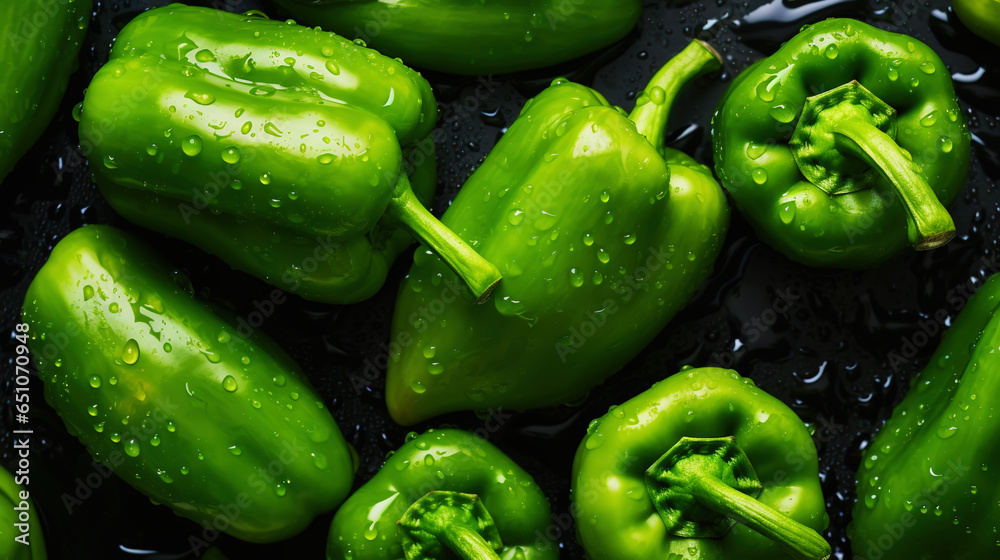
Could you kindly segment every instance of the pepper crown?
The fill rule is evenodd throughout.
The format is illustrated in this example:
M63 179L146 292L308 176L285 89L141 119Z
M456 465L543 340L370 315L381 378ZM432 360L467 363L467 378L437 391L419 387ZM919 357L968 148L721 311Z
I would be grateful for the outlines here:
M721 538L737 521L780 544L794 559L825 560L831 556L831 548L824 538L814 531L755 499L763 489L749 460L732 436L716 438L683 438L669 450L645 472L647 490L669 533L676 536L691 538Z
M843 85L807 99L789 145L801 172L811 182L832 196L864 189L878 173L889 181L897 197L904 205L907 217L908 241L918 250L930 250L945 244L955 236L955 226L951 217L920 173L920 169L910 154L896 143L896 111L856 81Z
M403 533L403 548L406 560L422 560L448 557L445 551L449 550L463 560L501 560L496 551L503 547L499 533L490 514L477 495L448 491L431 491L410 506L398 523Z

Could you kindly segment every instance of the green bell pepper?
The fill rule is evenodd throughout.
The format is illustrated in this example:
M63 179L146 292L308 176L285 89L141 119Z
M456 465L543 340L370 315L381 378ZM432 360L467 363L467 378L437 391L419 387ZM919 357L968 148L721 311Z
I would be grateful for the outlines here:
M106 461L120 477L150 498L203 525L252 542L273 542L299 533L317 515L336 508L351 488L354 471L352 453L328 410L288 356L258 332L248 337L186 293L176 274L141 242L109 226L84 226L61 240L28 288L22 312L30 327L29 346L43 383L46 400L97 461Z
M477 297L486 297L500 274L432 216L414 195L405 167L410 163L428 201L435 181L433 144L428 137L436 119L436 104L427 81L400 63L330 33L262 18L176 4L142 13L119 33L110 61L96 74L83 102L80 130L97 183L112 206L132 222L182 239L214 253L230 265L305 298L332 303L352 303L371 297L383 284L392 261L412 241L406 228L436 250L468 281Z
M522 409L550 406L577 400L639 353L686 303L711 271L728 226L728 204L709 170L689 157L664 145L665 125L675 95L694 77L720 65L715 52L696 40L662 68L644 91L630 117L608 103L597 91L561 79L530 101L480 168L472 175L442 219L446 224L502 270L505 278L490 305L476 306L456 296L456 279L438 259L419 249L397 300L386 386L387 409L397 422L409 425L444 412L501 407Z
M830 557L830 546L817 531L825 530L829 520L818 476L817 452L808 429L791 409L730 369L687 367L592 422L574 458L571 495L580 541L591 560L646 560L650 559L707 560L730 558L770 560L783 557L818 559Z
M1000 447L996 446L1000 427L996 398L1000 391L1000 354L1000 276L992 276L970 300L949 329L928 364L912 382L911 389L867 448L857 475L857 500L848 532L856 557L886 560L950 560L996 557L1000 539L995 529L1000 526L1000 484L995 473L1000 467Z
M970 160L970 134L957 101L947 67L929 47L908 36L890 33L854 20L830 19L804 28L773 55L754 64L735 79L720 102L713 120L715 170L737 206L764 241L794 260L818 267L862 268L876 265L900 253L908 243L920 251L946 244L956 231L946 207L964 186Z
M952 5L955 13L961 21L965 25L977 35L991 42L996 45L1000 46L1000 0L953 0Z
M29 491L22 487L10 472L0 466L0 558L7 560L45 560L47 556L44 540L37 512L31 500Z
M465 560L556 560L560 554L550 540L541 537L552 522L548 502L529 474L497 448L475 435L456 429L432 430L420 435L411 433L402 447L388 458L379 472L347 500L333 519L327 545L327 559L332 560L423 560L454 558Z
M642 2L638 0L588 0L554 1L504 0L485 2L460 0L274 0L296 18L310 25L317 25L349 37L358 38L389 56L396 56L417 67L459 74L476 75L512 72L543 67L566 61L600 49L621 39L634 28L641 14Z
M78 56L90 18L92 5L91 0L8 0L0 4L0 112L0 182L10 172L16 163L41 135L56 112L67 88L69 77L78 65Z

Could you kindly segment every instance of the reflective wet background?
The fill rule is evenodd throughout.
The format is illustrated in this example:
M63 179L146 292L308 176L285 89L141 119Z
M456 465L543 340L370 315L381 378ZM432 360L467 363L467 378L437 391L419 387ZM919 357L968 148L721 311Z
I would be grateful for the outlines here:
M710 41L725 57L724 72L703 78L680 96L670 126L671 144L710 164L710 119L714 104L736 74L795 34L802 25L828 17L854 17L892 31L909 33L932 46L947 63L973 134L973 159L967 187L951 207L959 235L946 247L924 254L909 253L873 270L858 272L816 271L791 262L757 241L747 223L736 213L714 274L691 302L642 354L580 404L538 411L448 415L415 427L419 431L446 423L484 434L533 474L552 502L554 519L546 538L557 539L566 559L583 558L569 513L569 476L573 455L589 421L687 364L731 366L791 406L813 425L831 526L826 533L839 558L852 557L845 531L855 496L854 475L863 450L937 344L943 325L934 317L942 308L952 319L970 294L997 268L1000 156L1000 133L996 128L1000 97L1000 49L974 36L955 17L948 2L825 0L817 2L667 2L647 1L640 26L625 40L603 52L554 68L484 80L493 85L488 99L474 96L480 79L424 73L435 88L447 141L438 147L440 186L434 209L439 215L517 114L523 102L559 75L590 85L627 110L654 71L695 36ZM0 217L0 328L12 334L27 285L60 237L86 223L111 223L151 240L188 273L198 292L247 316L271 289L187 245L138 229L115 214L97 193L79 149L71 111L94 72L106 61L112 39L139 11L168 2L153 0L98 1L80 63L60 112L40 141L3 183L4 202ZM31 493L42 516L50 558L191 558L189 537L202 534L200 527L151 502L122 481L93 466L86 452L41 399L42 385L33 380ZM261 327L289 352L311 379L361 458L357 486L375 474L387 452L399 447L410 430L395 425L384 411L382 375L370 380L361 373L384 352L396 287L409 265L409 255L400 258L385 288L368 303L339 307L288 298ZM250 545L224 535L214 543L230 557L322 558L330 513L292 540L272 545ZM4 337L2 424L11 426L12 337ZM190 2L235 11L259 8L276 17L282 16L262 1L221 0ZM3 465L11 466L11 436L4 430L0 443ZM62 495L87 495L69 513Z

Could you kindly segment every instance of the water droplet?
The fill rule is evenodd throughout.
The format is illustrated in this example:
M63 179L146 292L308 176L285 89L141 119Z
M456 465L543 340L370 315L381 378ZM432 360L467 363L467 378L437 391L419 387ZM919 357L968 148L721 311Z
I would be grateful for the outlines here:
M334 154L325 153L318 156L317 160L320 164L327 165L333 162L335 158Z
M239 162L241 158L241 153L238 148L234 147L231 147L223 149L222 154L222 158L224 162L231 164L235 164Z
M755 160L762 156L766 151L766 146L764 145L749 142L746 147L746 155L751 159Z
M267 122L264 126L265 133L278 138L282 137L284 133L275 126L273 122Z
M444 366L437 362L433 362L427 365L427 369L428 373L432 375L439 375L444 372Z
M163 344L163 350L167 353L171 352L172 350L172 345L168 342Z
M165 470L158 469L157 471L160 478L163 482L169 484L173 482L173 480Z
M190 91L186 93L185 97L191 99L197 103L197 104L205 106L213 104L216 100L215 96L210 93L202 93Z
M149 156L156 156L158 152L158 148L156 144L152 144L148 146L147 145L146 151Z
M103 158L103 162L106 168L111 169L117 169L117 165L114 160L114 156L108 155Z
M251 131L253 126L251 121L246 121L241 127L241 132L244 134L249 134Z
M123 445L125 453L131 457L137 457L140 453L140 448L138 444L135 439L131 439Z
M85 302L86 301L94 297L95 293L94 288L90 285L85 285L83 289L83 294Z
M270 184L271 180L271 176L269 172L266 172L261 175L259 180L263 185L267 185Z
M222 385L224 389L228 392L234 392L238 389L238 385L236 379L231 376L226 376L223 380Z
M105 422L101 422L99 423L94 425L94 430L99 433L103 432L105 426Z
M157 446L161 443L161 439L159 435L154 434L150 439L149 441L150 445L155 447Z
M253 87L250 90L251 95L265 97L269 96L273 96L276 92L276 88L272 86L264 84L258 84Z
M834 44L830 44L825 50L824 55L829 59L835 59L838 55L838 47Z
M136 363L139 358L140 350L138 343L134 339L130 339L124 344L122 355L122 360L127 364L131 365Z
M598 251L598 260L602 263L607 264L610 259L610 255L601 247Z
M597 448L601 446L604 442L604 438L602 433L596 432L588 436L585 445L586 448L592 450Z
M242 451L240 447L236 445L235 445L228 447L229 451L234 455L237 456L241 455Z
M90 376L89 382L91 387L96 389L100 387L102 383L102 381L100 377L97 374Z
M98 412L98 405L95 404L88 407L88 414L92 416L97 416Z
M524 39L525 42L530 42L533 40L533 36L531 31L529 30L525 32Z
M779 214L781 221L785 224L790 224L794 220L796 212L796 202L790 202L781 206L779 210Z
M894 81L898 80L899 76L899 71L895 68L889 68L888 73L887 71L887 76L890 81Z
M938 118L938 111L932 111L924 116L919 120L920 124L924 127L931 127L937 122Z
M411 388L414 393L421 394L425 392L427 388L422 382L418 381L411 382Z
M939 438L944 439L950 438L955 434L957 430L957 426L942 426L937 430L937 434Z
M583 241L586 246L592 246L594 242L594 239L592 234L588 233L583 236Z
M198 155L202 151L203 145L202 139L196 135L191 135L182 142L182 150L184 154L192 157Z
M436 353L436 348L433 346L426 346L423 350L423 355L426 359L430 359L434 357Z
M947 153L951 152L953 148L953 141L947 136L942 136L938 141L939 146L942 152Z
M922 63L919 67L920 71L926 74L930 75L935 73L936 69L935 65L928 61Z
M914 78L911 78L909 83L912 88L915 88L919 86L919 79L916 77L912 77Z
M520 209L512 209L508 214L508 222L512 225L516 226L520 224L523 220L524 211Z
M779 104L772 107L769 112L772 118L782 123L790 123L795 119L796 112L793 108L785 104Z
M757 184L761 185L767 182L768 176L767 171L762 168L758 168L753 170L751 174L753 181Z

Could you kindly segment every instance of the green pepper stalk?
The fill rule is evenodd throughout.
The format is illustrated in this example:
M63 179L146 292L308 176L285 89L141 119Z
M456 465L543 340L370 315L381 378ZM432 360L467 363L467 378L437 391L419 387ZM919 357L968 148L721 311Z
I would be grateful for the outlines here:
M177 514L251 542L271 542L291 537L304 529L316 515L332 510L348 495L355 469L351 450L327 408L288 356L258 332L247 338L182 288L177 274L139 241L109 226L85 226L62 238L29 287L23 304L23 319L29 326L29 346L44 385L45 398L98 462L112 461L117 475L153 500L171 507Z
M977 35L996 45L1000 46L1000 0L953 0L952 5L955 13L961 21L965 25Z
M120 32L109 62L96 74L83 102L80 129L98 185L112 206L132 222L182 239L212 252L234 267L311 300L348 304L370 298L383 284L394 258L412 242L411 232L442 256L469 286L476 299L485 299L499 280L499 272L433 217L422 203L430 201L435 180L433 143L428 137L436 119L436 105L429 84L415 72L396 61L330 33L266 19L176 4L142 13Z
M89 21L92 4L91 0L63 0L56 2L41 0L18 0L0 2L0 115L0 182L10 172L16 163L41 135L56 112L67 88L69 77L78 65L78 56Z
M551 524L549 505L541 491L528 474L501 451L481 438L460 430L444 429L409 435L405 444L389 456L379 472L347 500L332 521L327 546L327 560L384 560L388 559L425 560L447 558L474 560L520 559L525 560L556 560L559 550L545 539L538 538Z
M361 39L387 56L400 57L407 63L421 68L468 75L481 75L534 69L570 60L605 47L625 37L635 26L641 14L643 4L638 0L575 0L568 2L553 0L495 0L473 3L463 0L275 0L301 23L320 26L348 37Z
M18 483L12 474L0 466L0 556L6 560L46 560L47 554L38 513L34 506L27 488ZM27 515L27 521L21 518L22 514ZM27 530L21 530L26 526Z
M399 295L393 322L393 339L410 338L411 344L394 346L387 374L386 399L389 413L404 426L447 412L491 408L536 408L576 401L638 354L684 305L710 273L725 235L729 216L725 196L708 169L686 155L662 145L667 118L676 93L697 76L721 66L716 53L697 40L664 66L642 93L630 118L612 106L596 91L561 79L529 102L490 155L465 184L442 221L502 271L504 278L490 305L476 306L452 294L456 279L436 257L419 249Z
M818 475L817 453L808 430L792 410L731 370L687 367L592 422L573 462L572 495L580 541L592 560L640 560L672 557L671 553L702 560L729 558L772 559L777 556L816 560L830 558L831 548L819 533L829 523Z
M995 557L999 541L994 529L1000 525L1000 484L995 473L1000 466L1000 448L996 444L1000 431L995 398L1000 392L1000 354L1000 276L992 276L968 302L947 332L926 366L913 380L909 391L867 448L857 475L857 500L848 532L855 556L888 560L938 559L947 560Z
M911 37L886 32L852 19L831 19L804 28L773 55L754 64L736 78L720 102L713 120L716 173L762 239L794 260L813 266L849 268L872 267L900 253L907 244L920 251L942 246L955 235L955 224L945 208L963 187L970 157L970 134L961 113L946 66L930 48Z

